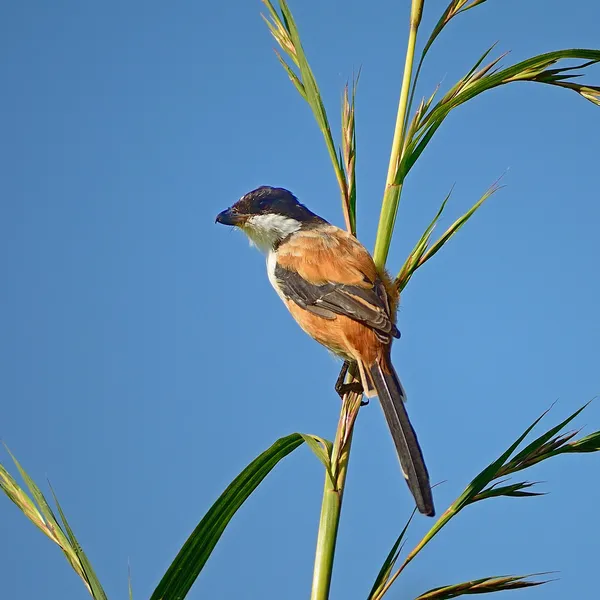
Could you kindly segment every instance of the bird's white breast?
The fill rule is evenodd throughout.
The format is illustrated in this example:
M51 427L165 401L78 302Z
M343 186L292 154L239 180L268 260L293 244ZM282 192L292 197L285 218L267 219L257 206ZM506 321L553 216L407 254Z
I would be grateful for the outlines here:
M267 255L267 268L268 278L273 287L283 302L286 299L280 288L275 276L275 271L277 263L277 256L275 251L270 250Z

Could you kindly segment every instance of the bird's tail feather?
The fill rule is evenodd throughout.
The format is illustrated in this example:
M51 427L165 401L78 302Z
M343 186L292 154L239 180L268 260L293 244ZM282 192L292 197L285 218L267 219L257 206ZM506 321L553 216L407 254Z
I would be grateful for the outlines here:
M369 373L378 396L397 451L403 473L416 502L418 510L425 515L434 516L435 512L429 478L421 450L404 405L405 395L402 385L389 359L384 359L374 363L369 369Z

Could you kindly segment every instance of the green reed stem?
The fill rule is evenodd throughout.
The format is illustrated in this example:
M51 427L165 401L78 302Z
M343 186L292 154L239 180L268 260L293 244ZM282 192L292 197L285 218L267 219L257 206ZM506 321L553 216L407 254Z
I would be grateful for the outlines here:
M331 457L331 469L332 477L326 472L316 551L311 600L327 600L329 595L338 529L350 453L354 423L358 414L362 394L349 393L344 397Z
M408 102L411 84L417 35L422 15L424 0L412 0L410 25L404 71L389 165L373 257L378 267L382 268L386 263L391 242L403 182L398 180L398 169L401 159L405 129L406 115L408 108Z

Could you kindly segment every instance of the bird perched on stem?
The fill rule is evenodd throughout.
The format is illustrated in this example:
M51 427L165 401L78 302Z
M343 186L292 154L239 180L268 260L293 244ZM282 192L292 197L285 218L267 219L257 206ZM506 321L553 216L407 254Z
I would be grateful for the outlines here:
M398 292L386 273L377 269L370 254L353 235L329 223L302 205L291 192L282 188L263 186L246 194L230 208L220 213L215 220L219 223L240 228L258 248L266 253L269 280L289 311L303 330L349 364L354 362L358 367L362 388L367 397L378 396L397 451L403 472L420 512L430 516L435 514L429 478L420 447L404 406L405 392L391 362L390 352L393 339L400 336L395 321Z

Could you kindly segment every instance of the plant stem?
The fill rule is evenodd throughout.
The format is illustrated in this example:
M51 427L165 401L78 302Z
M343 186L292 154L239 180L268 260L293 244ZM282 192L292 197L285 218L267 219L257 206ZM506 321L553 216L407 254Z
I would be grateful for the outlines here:
M342 488L337 487L326 472L316 550L311 600L328 600L330 587L338 528L341 510L344 481L341 481Z
M411 84L417 34L422 14L424 0L412 0L410 25L404 71L389 165L373 257L377 266L383 268L386 262L393 232L403 182L398 180L398 168L401 159L408 101Z
M344 397L331 457L331 470L333 477L326 473L316 550L311 600L327 600L329 596L339 521L348 466L354 425L359 410L362 395L354 393L348 393Z

